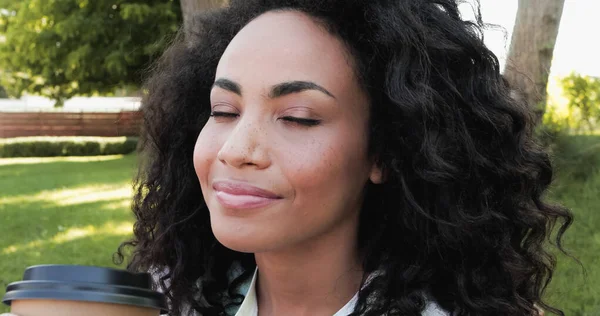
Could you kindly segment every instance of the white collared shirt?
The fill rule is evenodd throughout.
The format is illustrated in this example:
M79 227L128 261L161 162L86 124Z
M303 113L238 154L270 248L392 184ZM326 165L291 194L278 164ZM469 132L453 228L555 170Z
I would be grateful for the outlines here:
M256 294L256 286L257 270L255 270L254 274L247 293L235 316L258 316L258 308ZM358 293L357 293L336 313L332 316L346 316L352 313L358 299Z
M258 307L256 293L256 281L258 273L258 269L255 269L254 274L249 284L247 283L241 286L242 292L243 294L245 291L245 297L239 308L228 309L226 313L230 316L258 316ZM449 314L443 310L432 300L428 300L422 316L449 316ZM357 303L358 297L358 292L350 301L332 316L347 316L353 312ZM198 316L200 315L189 306L184 306L182 311L181 316ZM155 283L158 284L158 279L167 272L152 270L151 273ZM241 267L237 266L237 268L230 271L230 278L234 278L238 276L242 273ZM162 290L159 286L159 291Z
M258 271L256 268L247 292L243 301L235 315L236 316L258 316L258 307L256 293L256 282ZM358 299L358 293L356 293L340 310L332 316L346 316L352 314L357 303ZM424 312L423 312L422 316L447 316L448 314L441 309L435 302L429 301Z

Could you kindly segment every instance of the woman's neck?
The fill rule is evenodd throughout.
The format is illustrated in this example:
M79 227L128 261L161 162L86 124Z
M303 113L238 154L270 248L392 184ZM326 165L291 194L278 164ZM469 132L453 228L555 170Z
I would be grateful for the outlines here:
M281 315L324 315L331 316L347 303L359 289L363 275L361 261L357 248L357 219L348 219L333 231L284 251L257 253L255 255L259 271L256 291L258 298L259 316Z

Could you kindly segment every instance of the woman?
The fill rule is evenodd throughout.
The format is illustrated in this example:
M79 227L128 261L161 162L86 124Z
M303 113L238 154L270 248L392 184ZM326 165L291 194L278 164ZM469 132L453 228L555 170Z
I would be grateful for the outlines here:
M557 245L573 218L567 210L541 200L553 176L548 156L532 139L532 117L528 107L512 99L499 71L498 60L482 43L480 25L461 20L455 0L232 0L228 7L197 17L195 31L174 43L161 60L148 83L143 108L145 118L141 167L134 204L136 219L134 239L122 246L134 246L130 269L155 272L158 287L170 297L171 315L491 315L535 315L537 305L557 315L563 312L544 303L541 297L554 269L555 259L543 246L558 221Z

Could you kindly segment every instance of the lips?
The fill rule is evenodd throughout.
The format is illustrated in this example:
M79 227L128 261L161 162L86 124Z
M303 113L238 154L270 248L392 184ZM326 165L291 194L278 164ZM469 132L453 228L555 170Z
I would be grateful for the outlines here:
M213 189L215 190L217 198L222 205L228 208L241 209L247 209L263 207L273 203L283 198L274 193L245 183L226 181L218 181L213 184Z

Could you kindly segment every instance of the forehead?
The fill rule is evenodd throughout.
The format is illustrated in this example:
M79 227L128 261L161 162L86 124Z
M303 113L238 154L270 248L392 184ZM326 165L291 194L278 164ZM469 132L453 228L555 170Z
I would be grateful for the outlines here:
M266 13L258 17L247 25L239 32L228 46L219 63L217 70L217 78L224 77L237 81L244 86L254 84L270 85L292 80L310 80L327 86L333 90L356 88L355 77L350 57L344 44L337 38L329 33L314 19L303 13L292 11Z

